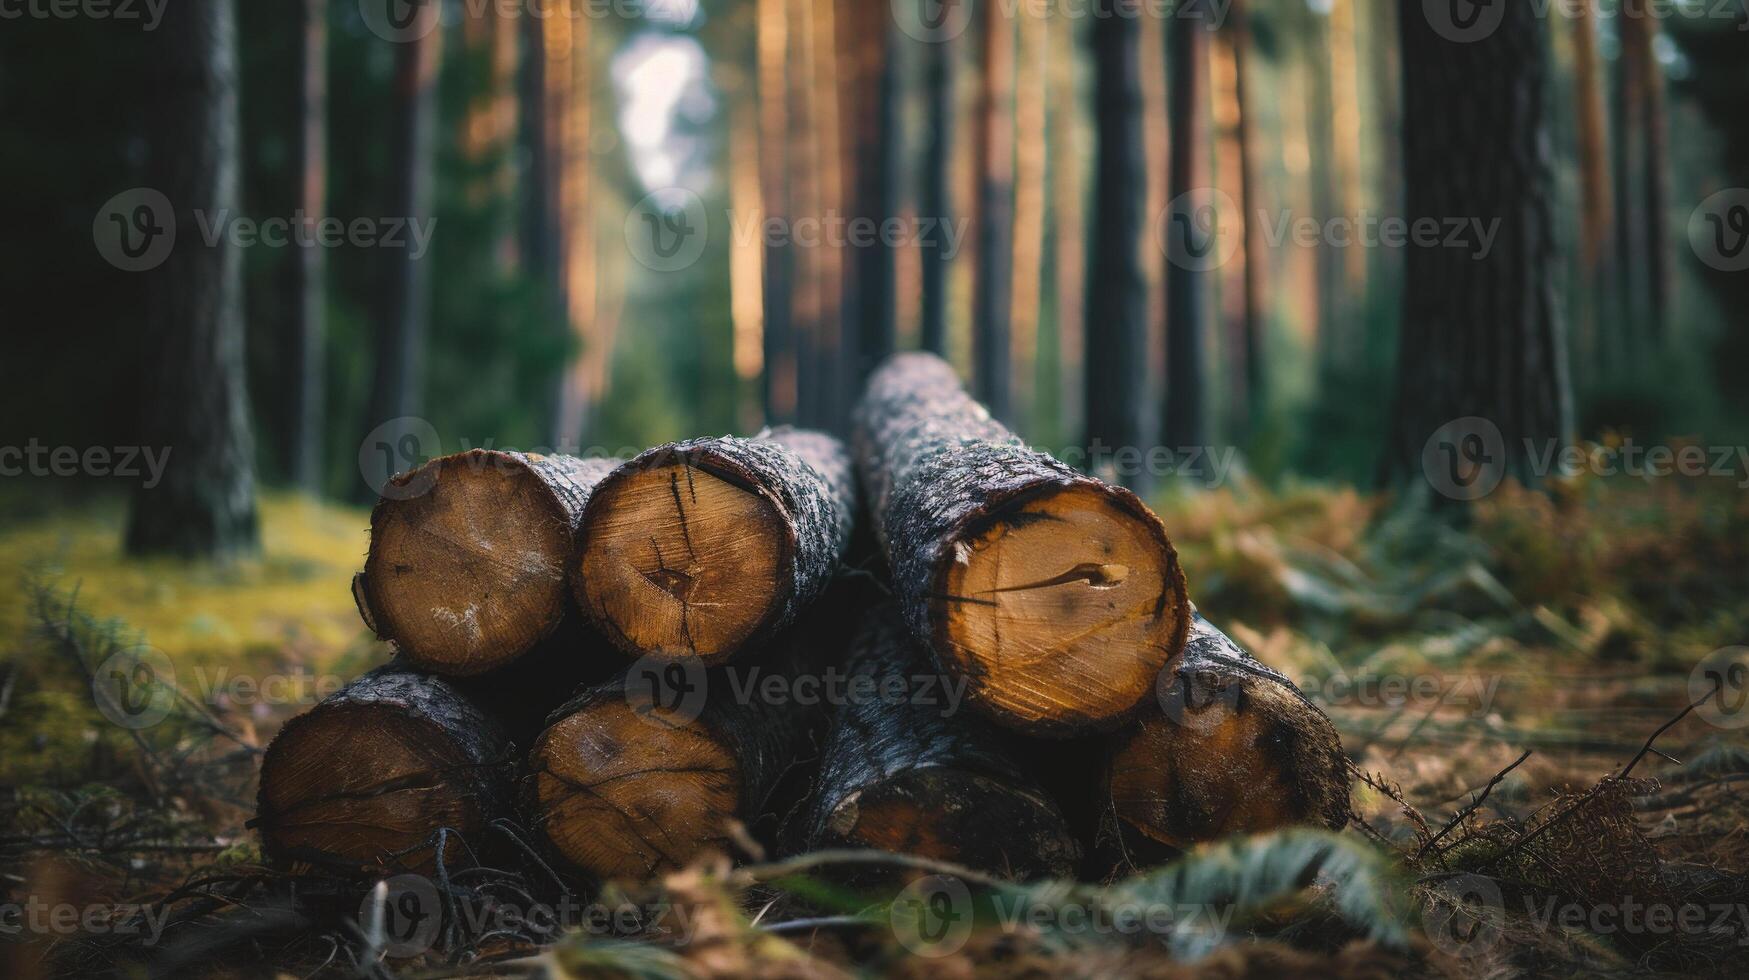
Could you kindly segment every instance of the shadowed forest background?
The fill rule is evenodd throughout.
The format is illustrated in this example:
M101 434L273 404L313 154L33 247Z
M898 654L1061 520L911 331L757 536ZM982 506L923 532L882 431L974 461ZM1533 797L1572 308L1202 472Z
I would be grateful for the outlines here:
M1460 874L1544 888L1590 911L1649 894L1749 903L1749 707L1749 9L1739 0L292 0L6 6L0 3L0 288L7 325L0 359L0 897L92 902L147 896L174 907L264 863L250 820L259 754L281 723L387 657L346 590L367 546L368 509L392 474L473 447L622 457L673 440L793 423L846 436L864 378L891 352L923 348L947 357L973 394L1028 443L1137 491L1164 520L1199 608L1331 714L1356 777L1353 823L1315 846L1390 858L1384 885L1315 920L1329 938L1311 969L1359 973L1401 953L1423 973L1730 973L1742 938L1560 931L1512 918L1505 943L1465 952L1397 933L1452 901L1438 889ZM0 973L147 963L169 973L218 955L308 973L348 946L300 920L281 934L135 948L85 934L53 938L51 957L0 946ZM91 694L93 665L136 645L161 654L179 707L144 732L107 723ZM768 972L773 938L750 920L766 892L689 879L662 883L676 903L736 902L727 973ZM1268 939L1303 951L1304 895L1259 917ZM1233 839L1225 868L1280 869L1280 838ZM866 962L865 951L822 942L821 961Z

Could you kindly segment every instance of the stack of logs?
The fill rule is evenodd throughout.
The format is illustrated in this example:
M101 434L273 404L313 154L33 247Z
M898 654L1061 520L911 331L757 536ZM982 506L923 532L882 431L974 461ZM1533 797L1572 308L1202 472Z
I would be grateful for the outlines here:
M396 656L286 725L264 755L256 825L269 860L289 868L380 874L479 856L521 826L554 864L596 880L652 877L716 852L731 856L849 846L920 854L1014 876L1106 875L1123 863L1158 860L1206 839L1298 823L1340 827L1349 807L1345 758L1331 722L1286 679L1256 661L1195 611L1165 527L1137 497L1027 447L964 392L948 364L927 354L899 354L875 372L856 413L852 448L820 433L788 429L664 445L622 462L478 451L440 458L394 479L372 514L368 559L352 585L361 616Z

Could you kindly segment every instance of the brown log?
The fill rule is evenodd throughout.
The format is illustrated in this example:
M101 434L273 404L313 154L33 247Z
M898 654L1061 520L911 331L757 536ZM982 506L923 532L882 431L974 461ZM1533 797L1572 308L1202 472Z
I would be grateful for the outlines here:
M699 659L707 665L722 664L743 648L760 644L791 623L820 595L839 567L849 540L856 503L851 462L841 442L821 433L781 427L748 439L729 437L688 440L651 449L622 466L598 486L583 517L578 561L571 568L578 604L610 639L635 656Z
M888 561L904 621L914 637L933 652L943 671L967 679L973 706L1004 725L1047 736L1113 728L1142 708L1160 671L1176 661L1184 642L1191 613L1177 556L1158 518L1130 491L1087 477L1042 452L1029 449L964 392L949 365L933 355L910 353L893 357L873 376L856 415L856 453L869 495L874 529Z
M478 852L492 820L511 813L513 759L505 731L490 715L451 682L392 663L364 675L285 725L263 754L256 819L249 825L260 830L263 850L270 863L294 869L320 867L347 873L404 869L429 874L437 861L437 831L451 830L442 852L446 863L462 857L465 845Z
M1143 719L1114 738L1104 792L1120 838L1130 850L1147 853L1164 847L1179 850L1229 834L1261 832L1298 823L1340 829L1350 814L1348 770L1338 734L1327 716L1283 676L1263 665L1199 615L1195 615L1183 662L1161 676L1158 703Z
M847 664L846 696L825 745L807 842L811 848L862 847L926 856L1019 877L1066 876L1072 873L1081 850L1055 805L1024 768L1009 735L977 718L951 715L959 705L949 695L954 679L933 669L899 624L896 610L885 605L865 613Z
M480 674L514 661L557 628L570 605L565 573L575 549L574 536L592 488L620 461L472 450L436 459L391 481L372 514L370 550L363 573L354 582L354 594L366 624L417 667L457 677Z

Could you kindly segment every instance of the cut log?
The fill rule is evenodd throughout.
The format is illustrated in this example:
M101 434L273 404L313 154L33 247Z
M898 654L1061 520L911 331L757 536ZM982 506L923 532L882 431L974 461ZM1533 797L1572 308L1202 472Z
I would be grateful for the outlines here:
M641 880L681 868L708 851L733 853L734 825L753 829L771 815L767 804L790 768L815 757L823 708L761 693L763 684L781 676L788 692L805 649L798 645L784 658L762 656L711 669L696 661L641 660L616 680L587 691L557 710L530 754L530 797L536 825L563 860L601 880Z
M264 753L261 769L256 826L269 862L287 868L321 867L333 871L433 870L437 859L436 834L441 827L454 831L444 846L444 861L454 861L464 853L464 842L478 852L491 820L509 814L513 798L511 749L500 725L451 683L392 663L364 675L286 724Z
M853 473L847 451L837 440L820 433L785 428L767 431L752 439L730 437L697 439L651 449L625 464L599 485L583 518L580 558L572 572L579 604L604 633L632 655L698 659L713 666L776 635L816 599L838 569L848 543L856 504Z
M1009 735L979 718L956 716L958 681L935 670L900 625L891 605L866 613L848 661L846 694L824 747L807 842L811 848L862 847L926 856L1019 877L1072 875L1081 850L1057 808L1018 761Z
M619 461L479 450L435 459L392 480L372 514L370 548L364 571L354 584L354 594L367 625L417 667L454 676L476 675L512 662L557 628L570 605L565 573L575 549L574 536L592 489Z
M1289 825L1310 824L1340 829L1349 816L1349 778L1340 739L1329 718L1285 677L1259 662L1199 615L1195 615L1183 662L1161 677L1159 704L1141 721L1114 739L1106 789L1121 840L1146 854L1161 845L1176 851L1229 834L1261 832Z
M1088 477L1040 451L1031 450L963 391L949 364L932 354L895 355L872 377L855 419L856 449L878 541L888 560L905 623L917 639L933 651L942 669L969 680L972 704L1000 723L1029 732L1055 736L1115 727L1141 709L1159 673L1177 659L1184 642L1191 613L1177 556L1159 520L1132 492Z

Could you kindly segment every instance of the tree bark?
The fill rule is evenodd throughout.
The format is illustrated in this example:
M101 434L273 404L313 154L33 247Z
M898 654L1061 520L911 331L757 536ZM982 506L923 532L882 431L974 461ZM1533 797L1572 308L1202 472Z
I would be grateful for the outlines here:
M1132 492L1087 477L1047 455L1028 448L963 391L950 366L932 354L897 354L872 377L855 419L855 448L878 541L887 559L902 613L915 639L930 648L945 671L968 679L970 703L1005 725L1052 736L1115 726L1141 706L1158 672L1180 653L1189 615L1182 574L1161 523Z
M141 430L146 444L174 453L160 483L133 494L126 538L127 553L210 558L255 551L259 541L245 371L241 252L224 237L207 247L195 239L200 216L234 213L239 205L239 133L235 22L231 0L193 0L168 8L154 43L162 49L155 59L151 170L154 183L171 201L172 214L156 216L154 229L171 219L184 238L159 267L148 273L148 401L142 408Z
M1178 450L1206 446L1203 400L1203 332L1208 308L1207 269L1198 256L1219 244L1208 237L1214 225L1202 219L1215 214L1206 192L1210 185L1207 163L1209 133L1208 70L1209 8L1200 0L1186 0L1169 24L1167 37L1171 127L1168 232L1166 255L1166 391L1162 436L1165 446Z
M1022 765L1009 737L973 718L951 718L953 678L931 672L900 626L895 610L888 605L865 613L846 665L847 694L824 746L807 841L811 848L864 847L920 855L1023 878L1071 876L1081 851L1057 808Z
M291 278L287 294L291 304L291 402L288 413L290 424L285 443L286 467L294 485L310 493L321 490L325 384L325 296L326 274L324 249L314 244L313 231L327 209L327 0L302 0L298 7L301 38L298 54L298 123L294 145L295 177L298 188L298 207L309 242L295 245L288 265Z
M927 138L919 197L919 217L936 222L937 233L923 242L921 272L920 346L924 350L944 357L947 353L947 315L949 276L952 258L945 230L953 220L951 164L954 141L957 44L949 37L924 43L926 69L924 82L927 108Z
M429 300L428 255L415 258L411 248L383 249L382 293L376 337L375 370L366 429L372 429L392 419L418 415L422 407L423 359ZM443 31L438 27L413 26L414 38L396 45L392 118L396 121L390 148L390 216L412 220L430 220L435 166L436 95ZM423 4L418 9L417 18L438 18L439 4Z
M1605 271L1614 220L1604 95L1605 86L1599 65L1594 0L1580 0L1573 8L1572 28L1575 68L1573 84L1576 98L1577 151L1581 184L1579 249L1584 280L1578 293L1581 298L1579 356L1582 364L1598 365L1601 353L1602 288L1610 278Z
M354 590L367 625L420 668L460 676L480 674L516 660L560 625L570 605L567 571L575 553L575 535L592 490L620 461L475 450L437 459L392 479L372 514L370 551Z
M1644 319L1652 350L1662 343L1668 291L1666 208L1666 128L1662 73L1652 45L1657 28L1646 0L1625 0L1617 18L1620 45L1618 97L1621 101L1621 122L1617 133L1622 163L1617 177L1621 219L1618 226L1620 271L1624 302L1631 315L1627 338L1630 356L1639 349L1640 331L1636 322Z
M1473 490L1481 473L1494 472L1536 483L1533 454L1570 434L1571 409L1564 332L1555 301L1552 189L1543 95L1547 64L1542 22L1528 5L1507 4L1499 27L1482 40L1452 41L1435 32L1417 4L1405 2L1400 19L1405 67L1405 146L1408 222L1469 218L1467 246L1409 245L1395 415L1386 464L1387 474L1401 480L1426 478L1460 500ZM1498 469L1466 471L1462 484L1449 488L1423 465L1424 449L1444 425L1477 416L1499 430L1498 445L1487 430L1463 433L1460 463ZM1483 249L1477 224L1495 233L1491 246Z
M903 158L903 131L899 121L897 47L891 11L877 4L855 3L842 6L839 34L847 55L841 62L846 144L846 170L851 179L850 217L878 231L869 240L851 240L844 306L846 326L852 331L845 338L848 390L855 391L871 371L896 349L895 248L878 229L898 212L900 162Z
M1146 444L1143 426L1147 356L1147 286L1141 264L1142 213L1135 203L1146 196L1141 110L1143 101L1139 67L1139 26L1134 18L1121 15L1118 0L1098 0L1090 29L1097 141L1092 222L1089 241L1085 328L1085 421L1092 473L1145 492L1147 483L1144 471L1116 475L1110 454L1125 446L1140 447Z
M1011 418L1012 368L1010 357L1013 226L1013 157L1014 25L1005 15L1000 0L983 0L981 85L977 107L975 168L978 178L977 261L973 300L974 382L979 397L998 419Z
M629 654L669 659L696 658L710 665L725 662L750 645L764 642L793 622L820 595L836 573L848 546L857 505L851 461L842 443L826 434L788 428L767 431L751 439L728 437L689 440L646 450L597 486L579 529L580 555L571 575L579 604L607 636Z
M1349 778L1339 736L1326 715L1282 675L1264 666L1198 614L1194 618L1183 661L1161 675L1157 702L1144 719L1112 739L1104 789L1108 816L1106 832L1115 831L1128 853L1150 860L1161 847L1178 851L1231 834L1259 833L1299 823L1341 829L1349 816Z
M788 168L792 165L787 136L789 123L786 59L789 52L789 26L785 0L758 0L757 31L761 197L766 220L789 221L792 215L788 183ZM790 245L775 239L765 242L763 294L763 406L766 421L771 424L796 422L798 372L793 323L794 258Z
M437 834L442 827L452 831L441 853L446 864L481 846L491 820L512 813L512 756L508 738L499 723L452 683L392 663L364 675L285 725L263 755L256 819L250 823L260 831L264 853L271 864L292 868L320 867L345 872L378 872L398 868L429 875L438 859Z

